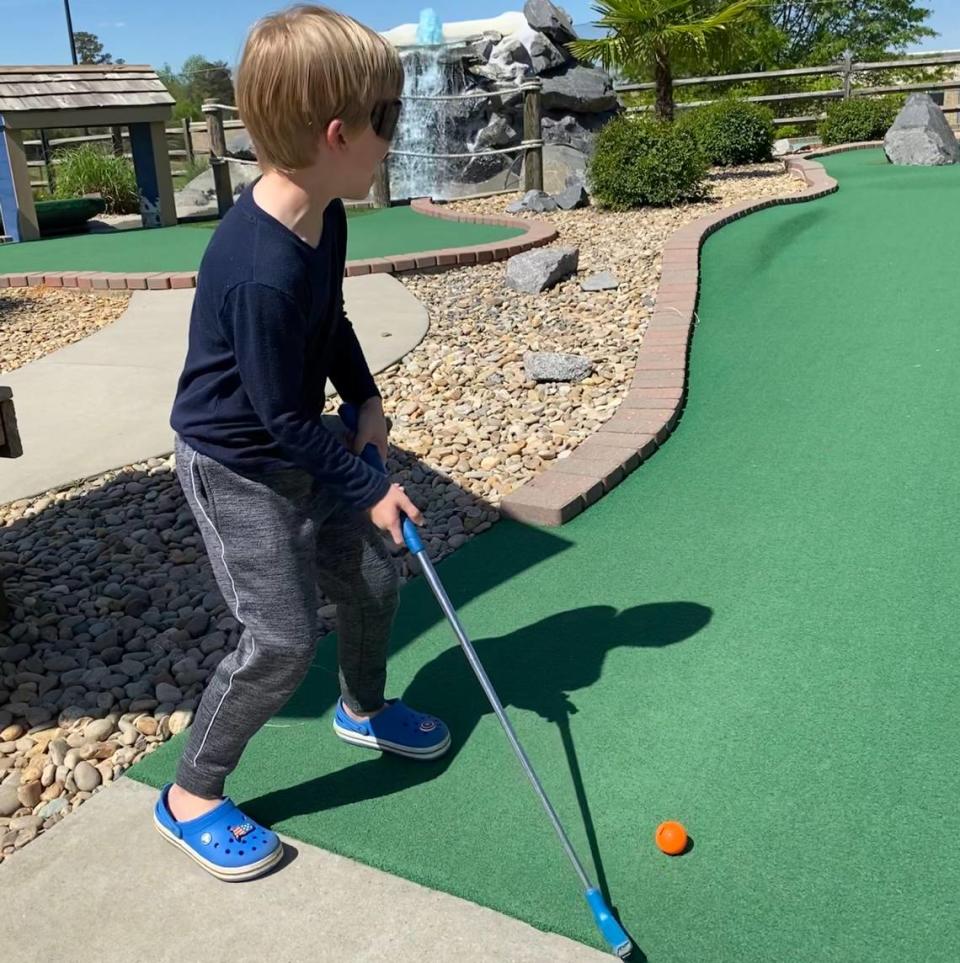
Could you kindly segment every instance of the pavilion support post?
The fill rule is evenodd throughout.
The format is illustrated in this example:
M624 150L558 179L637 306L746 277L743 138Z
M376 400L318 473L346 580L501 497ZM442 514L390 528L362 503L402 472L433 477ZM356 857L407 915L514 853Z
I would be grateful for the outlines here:
M37 240L40 236L35 204L30 184L30 175L23 143L23 133L0 124L0 215L3 221L3 232L15 241Z
M144 227L171 226L177 223L172 177L166 142L165 121L129 124L131 146L141 206L141 216Z

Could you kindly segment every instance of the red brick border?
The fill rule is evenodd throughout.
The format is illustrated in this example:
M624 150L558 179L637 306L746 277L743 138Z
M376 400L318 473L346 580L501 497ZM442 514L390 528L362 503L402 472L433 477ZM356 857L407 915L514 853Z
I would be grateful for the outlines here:
M450 211L426 198L411 200L411 206L416 212L426 216L463 222L520 228L525 232L512 239L485 244L433 250L373 259L347 261L344 274L348 277L377 273L397 274L427 269L440 270L504 260L516 254L551 242L557 238L557 232L549 223L507 216L491 217L468 215ZM102 290L159 290L192 288L196 286L197 272L150 272L121 273L68 271L52 273L0 274L0 288L28 286L69 287Z
M640 348L636 370L630 387L618 411L567 458L554 461L541 473L504 498L500 507L503 515L529 524L549 526L562 525L591 505L646 460L665 442L680 418L686 397L688 352L697 318L700 250L706 238L725 225L754 212L777 205L817 200L838 190L837 182L808 154L785 158L785 169L802 177L807 188L792 195L742 202L679 228L668 240L663 250L661 278L655 307ZM823 153L878 146L874 143L850 145Z

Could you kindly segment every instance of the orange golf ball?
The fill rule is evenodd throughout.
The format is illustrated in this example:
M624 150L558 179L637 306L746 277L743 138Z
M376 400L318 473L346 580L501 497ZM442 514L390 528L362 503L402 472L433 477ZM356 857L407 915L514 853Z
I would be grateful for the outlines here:
M678 855L683 852L686 847L688 840L687 832L681 823L674 821L665 821L658 826L655 833L655 841L658 848L667 855Z

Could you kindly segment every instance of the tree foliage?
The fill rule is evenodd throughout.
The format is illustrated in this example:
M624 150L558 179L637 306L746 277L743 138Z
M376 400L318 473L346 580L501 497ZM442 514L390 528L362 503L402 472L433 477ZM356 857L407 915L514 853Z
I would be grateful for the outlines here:
M738 0L720 5L702 0L597 0L593 8L601 16L595 25L608 31L606 37L575 41L568 45L572 53L580 59L599 63L606 69L615 69L631 80L643 81L652 77L656 85L656 114L658 119L672 120L674 112L673 79L675 72L696 70L708 61L716 62L730 56L740 42L748 36L748 28L759 0Z
M166 63L158 70L158 75L175 99L174 119L198 119L202 117L201 105L205 99L215 99L218 103L235 104L231 71L225 60L210 61L197 53L187 58L178 72Z
M850 50L856 60L881 60L886 54L903 52L912 45L937 33L926 24L931 11L914 0L845 0L841 2L827 2L823 0L778 0L769 9L768 29L772 30L775 38L776 60L771 66L831 63L841 58L845 50Z
M125 64L123 59L114 60L111 54L104 51L103 43L99 39L96 34L84 31L75 31L73 37L76 50L78 63L83 64Z

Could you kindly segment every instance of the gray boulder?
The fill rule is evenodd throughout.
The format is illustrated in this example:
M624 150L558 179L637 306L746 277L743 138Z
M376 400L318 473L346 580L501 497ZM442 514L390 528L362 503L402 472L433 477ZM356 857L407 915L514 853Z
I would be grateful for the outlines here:
M573 114L567 111L546 111L542 118L542 132L544 144L568 146L587 156L593 155L597 133L617 113L612 110L593 114Z
M538 75L554 68L561 67L571 59L567 53L552 42L548 37L536 30L531 29L519 32L517 37L524 45L529 55L533 72Z
M451 161L448 170L456 172L454 179L464 184L475 185L484 184L492 179L497 178L496 184L490 184L490 190L504 186L499 181L506 177L512 166L521 164L521 160L508 154L479 154L464 161ZM456 168L456 164L463 165Z
M591 360L581 355L559 353L531 352L524 355L525 373L529 379L541 382L575 382L589 376L592 370Z
M891 163L901 165L937 166L957 163L960 158L960 147L942 111L927 94L915 93L910 96L885 137L884 144L886 156Z
M510 204L507 208L507 212L513 214L528 211L539 213L548 213L557 209L557 204L554 198L542 191L530 190L525 194L523 198Z
M619 285L618 279L611 272L602 272L591 276L582 281L580 286L583 291L593 292L618 289Z
M579 258L579 248L550 248L534 250L516 255L508 259L505 282L508 288L525 293L536 294L552 287L560 281L576 272Z
M496 112L478 133L471 149L476 150L505 147L517 143L520 136L507 117Z
M578 65L570 65L543 77L542 100L544 110L555 110L572 111L576 113L590 113L616 110L618 104L610 75L600 69Z
M544 34L556 44L562 44L578 38L570 17L565 11L547 0L526 0L523 9L524 15L529 25L534 29Z
M228 161L232 185L234 194L238 194L246 186L254 181L261 173L259 166ZM215 196L215 191L213 173L211 169L207 169L186 184L180 193L190 192L187 196L194 196L204 193L211 197Z
M499 69L506 78L520 79L533 71L532 59L528 50L517 37L509 36L502 41L492 50L487 67L495 69Z
M239 131L225 133L226 149L227 156L246 160L257 160L255 149L251 138L249 134L246 130L237 130Z
M543 148L544 190L553 195L561 192L570 185L572 177L584 182L588 161L588 156L572 148L562 145L548 145Z
M562 191L552 197L558 208L565 210L572 210L589 205L589 196L582 182L575 181L571 183Z

